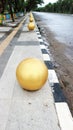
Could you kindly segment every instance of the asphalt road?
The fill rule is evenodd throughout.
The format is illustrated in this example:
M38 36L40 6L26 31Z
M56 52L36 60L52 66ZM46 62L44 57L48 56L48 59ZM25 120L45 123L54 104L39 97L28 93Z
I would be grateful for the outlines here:
M45 24L45 27L46 25L48 29L48 26L51 30L51 32L52 30L55 35L55 38L61 42L62 42L69 45L71 44L73 47L73 15L65 14L51 13L41 13L37 12L37 15L39 15L41 19L42 19Z
M66 44L66 46L68 46L67 50L65 50L66 55L73 63L73 15L71 14L65 14L51 13L45 13L41 12L43 13L37 12L35 12L35 16L36 15L41 18L39 19L38 20L41 25L42 28L47 27L48 31L50 29L52 31L52 35L53 34L55 39L56 39L61 43Z

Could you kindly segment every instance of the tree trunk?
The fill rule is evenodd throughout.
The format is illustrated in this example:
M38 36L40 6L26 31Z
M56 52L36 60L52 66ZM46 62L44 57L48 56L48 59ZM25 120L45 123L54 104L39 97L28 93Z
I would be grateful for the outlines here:
M13 22L15 22L12 10L11 2L9 0L9 5L11 17Z

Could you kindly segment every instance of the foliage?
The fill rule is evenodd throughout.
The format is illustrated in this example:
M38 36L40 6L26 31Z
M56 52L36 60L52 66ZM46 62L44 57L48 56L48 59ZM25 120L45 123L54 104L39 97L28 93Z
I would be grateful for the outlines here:
M0 13L3 13L4 11L6 0L0 0Z
M38 7L38 4L42 4L43 2L43 0L27 0L26 3L26 10L28 11L33 10Z
M14 21L14 17L13 13L22 12L26 11L25 10L29 11L34 9L37 8L38 4L42 4L43 2L43 0L25 0L27 1L23 0L0 0L0 14L4 14L2 13L6 14L4 13L10 13L11 15L12 20L14 23L15 19Z
M37 11L43 11L48 12L52 12L65 13L73 13L73 0L58 0L58 1L52 4L53 3L48 3L45 7L39 8L37 8Z
M37 8L38 4L42 4L43 2L43 0L25 0L27 1L23 0L0 0L0 13L3 13L6 9L9 13L10 11L10 5L12 9L12 12L24 12L25 11L25 7L27 11L33 10L33 9Z
M4 12L4 14L8 12L9 13L11 14L12 20L14 23L14 18L13 13L20 12L24 12L25 10L25 0L0 0L0 13L3 14Z

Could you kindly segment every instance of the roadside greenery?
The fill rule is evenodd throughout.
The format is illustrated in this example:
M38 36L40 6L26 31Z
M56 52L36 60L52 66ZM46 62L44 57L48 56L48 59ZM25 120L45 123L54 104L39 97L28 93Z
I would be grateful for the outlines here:
M42 1L44 0L27 0L26 3L26 9L27 11L34 10L38 7L39 3L40 5L45 2Z
M43 2L43 0L0 0L0 13L4 13L2 12L6 11L10 12L10 5L12 9L12 12L24 12L26 8L27 12L28 11L32 10L38 7L38 4L42 4Z
M43 0L0 0L0 14L4 14L8 13L11 14L12 21L14 22L15 20L14 19L14 15L12 14L21 12L25 13L27 11L33 10L38 7L38 4L42 4L43 2Z
M15 21L14 17L14 13L18 13L21 12L25 13L27 11L35 10L39 11L50 12L65 13L73 13L73 0L59 0L56 2L52 4L53 3L49 3L44 7L42 7L38 8L38 5L44 3L44 0L0 0L0 14L5 14L7 13L11 14L12 21L14 22Z
M72 15L73 11L73 0L58 0L58 1L52 4L53 3L48 3L45 7L41 7L36 9L37 11L50 12L64 13L71 13Z
M11 14L12 21L14 22L15 20L14 19L14 15L12 14L19 12L24 12L25 6L25 1L23 0L0 0L0 14Z

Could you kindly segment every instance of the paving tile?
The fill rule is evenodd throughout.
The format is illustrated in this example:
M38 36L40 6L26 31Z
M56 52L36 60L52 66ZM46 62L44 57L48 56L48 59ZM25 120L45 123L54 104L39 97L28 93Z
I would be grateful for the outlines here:
M11 30L13 28L9 27L0 27L0 32L7 32Z
M10 104L4 108L3 109L4 112L8 111L8 112L5 119L1 122L1 126L3 129L4 130L20 130L18 129L25 130L31 129L30 130L34 129L37 130L49 130L47 129L54 130L60 130L58 124L58 122L54 105L54 102L51 90L51 87L49 86L48 79L47 81L43 87L38 91L32 92L27 91L22 89L18 83L16 79L16 69L18 64L24 59L29 57L33 57L37 58L41 60L43 60L42 54L40 48L38 44L38 46L34 46L30 45L32 46L15 46L15 47L10 57L3 74L0 80L0 100L8 101L9 99L10 103ZM6 105L2 103L2 107ZM2 127L3 123L4 120L4 127ZM6 123L7 120L7 125ZM5 101L4 103L6 103ZM38 53L35 53L36 52ZM2 112L2 109L1 110ZM4 114L5 116L5 113Z
M21 33L19 39L18 37L18 41L38 41L38 39L37 34L33 31L31 32L30 30L29 32Z
M37 129L42 130L46 130L44 129L49 130L47 129L52 130L59 130L58 121L57 119L55 110L53 104L54 103L51 91L51 88L49 87L48 80L45 85L40 90L32 92L27 91L20 88L18 84L15 84L13 98L10 111L8 120L6 130L19 130L19 128L23 130L30 130L28 129L33 130L31 129L39 130ZM21 91L19 90L21 89Z
M0 33L0 38L2 38L5 34L6 33Z
M9 113L11 102L10 100L4 100L0 99L0 130L5 130L6 124L8 119Z
M7 64L3 74L1 77L0 82L0 87L1 85L0 90L0 98L5 99L11 99L13 92L14 86L16 79L16 68L17 66L21 61L22 60L26 58L31 57L42 59L42 56L41 51L39 47L40 46L16 46L11 56L10 57L10 58ZM35 53L36 52L38 53Z

